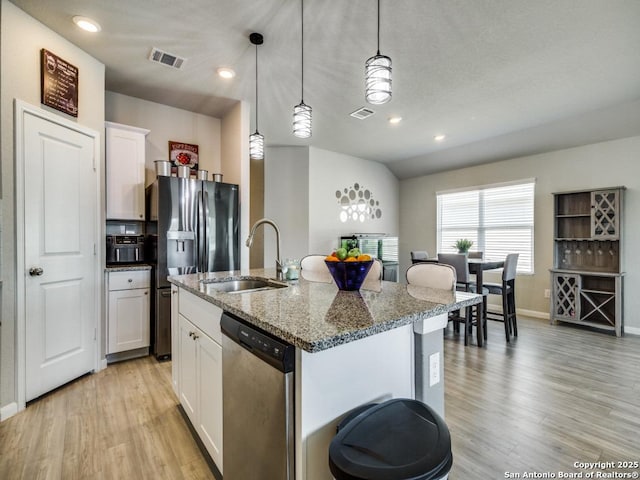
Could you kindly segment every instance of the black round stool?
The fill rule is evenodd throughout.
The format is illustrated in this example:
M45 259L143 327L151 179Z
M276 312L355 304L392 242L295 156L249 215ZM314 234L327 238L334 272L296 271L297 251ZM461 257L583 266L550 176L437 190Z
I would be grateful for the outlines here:
M338 427L338 432L329 446L329 464L331 472L336 480L433 480L445 478L452 465L451 441L448 427L439 415L428 406L420 401L409 399L392 399L379 404L369 405L356 409L347 416Z

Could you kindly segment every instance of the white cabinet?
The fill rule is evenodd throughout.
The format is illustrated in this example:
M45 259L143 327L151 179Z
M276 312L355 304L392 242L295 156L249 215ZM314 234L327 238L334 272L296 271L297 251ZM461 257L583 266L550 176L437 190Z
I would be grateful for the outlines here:
M132 271L108 272L107 339L107 355L150 346L149 298L150 272L146 271Z
M107 189L106 202L106 218L122 220L144 220L145 208L144 190L145 186L145 138L150 130L105 121L106 139L106 185Z
M218 307L180 288L177 296L178 322L177 331L172 332L178 345L178 354L171 357L177 359L179 399L188 417L217 467L222 473L222 355L220 321L222 310ZM172 295L172 314L176 299L176 295Z
M197 426L199 409L198 408L196 378L197 380L197 348L196 339L193 338L198 330L195 326L181 315L179 315L179 333L180 355L179 367L180 369L180 386L179 399L192 424Z

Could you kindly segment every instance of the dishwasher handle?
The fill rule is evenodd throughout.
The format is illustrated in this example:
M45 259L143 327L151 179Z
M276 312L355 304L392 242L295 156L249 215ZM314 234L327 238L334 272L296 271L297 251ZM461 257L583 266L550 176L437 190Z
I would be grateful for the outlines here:
M222 333L231 340L249 352L285 374L294 371L295 359L295 347L292 345L254 326L227 312L224 312L220 322Z

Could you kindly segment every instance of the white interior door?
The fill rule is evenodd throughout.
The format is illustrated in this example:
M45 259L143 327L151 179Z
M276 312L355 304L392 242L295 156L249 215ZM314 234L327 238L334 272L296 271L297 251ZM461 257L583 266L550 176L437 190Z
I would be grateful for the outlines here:
M25 356L25 394L28 401L94 369L96 358L96 330L98 323L96 304L96 220L97 210L95 138L82 132L26 111L22 118L24 131L22 148L24 167L24 265L19 265L18 269L24 268Z

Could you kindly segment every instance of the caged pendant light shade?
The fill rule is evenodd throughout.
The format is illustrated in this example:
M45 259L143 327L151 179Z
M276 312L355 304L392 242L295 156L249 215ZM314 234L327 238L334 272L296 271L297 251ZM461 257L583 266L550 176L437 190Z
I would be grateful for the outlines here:
M299 138L309 138L312 134L311 128L312 116L312 108L304 103L303 97L304 85L304 7L303 0L301 0L301 102L294 107L293 116L293 134Z
M392 72L391 64L392 64L390 57L380 54L380 0L378 0L377 25L377 51L376 55L366 60L365 67L365 97L367 102L371 104L384 104L391 100L392 90L391 72Z
M250 159L255 160L264 160L264 136L257 131L249 136L249 145Z
M249 37L252 44L256 46L256 82L255 86L256 90L255 100L256 118L256 130L249 138L249 149L250 159L255 160L264 160L264 136L259 133L258 128L258 45L263 45L263 36L258 33L251 33Z

